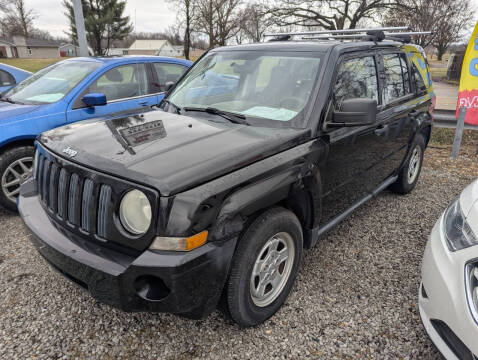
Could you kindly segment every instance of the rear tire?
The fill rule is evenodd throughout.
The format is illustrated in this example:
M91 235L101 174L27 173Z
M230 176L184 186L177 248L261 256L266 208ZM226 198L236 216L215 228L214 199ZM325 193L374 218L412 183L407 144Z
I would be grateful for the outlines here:
M248 327L260 324L276 313L285 301L291 290L297 274L302 254L303 244L303 238L301 225L298 219L291 211L278 207L274 207L259 215L250 225L242 235L233 258L230 274L226 287L226 306L233 320L242 326Z
M35 148L32 146L18 146L20 147L11 148L3 152L0 156L0 182L1 186L0 193L0 205L11 211L17 211L16 198L18 197L20 185L30 177L31 177L34 158L34 154Z
M423 158L425 149L425 140L422 134L418 134L412 144L407 160L399 173L398 178L389 188L394 192L400 194L407 194L411 192L415 187L419 179L423 162Z

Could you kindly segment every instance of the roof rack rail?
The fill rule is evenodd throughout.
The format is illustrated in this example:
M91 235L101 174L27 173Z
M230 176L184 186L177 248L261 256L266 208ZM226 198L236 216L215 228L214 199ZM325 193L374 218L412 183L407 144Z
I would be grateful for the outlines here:
M411 35L430 35L434 33L431 31L423 31L391 32L385 32L381 30L374 29L372 30L368 30L364 33L357 33L353 34L349 33L339 34L320 34L316 36L302 36L301 39L306 40L356 40L380 42L384 40L389 40L396 41L404 43L411 43ZM289 35L281 35L268 41L281 41L288 40L293 36Z
M337 30L324 30L314 31L294 32L272 33L267 33L262 36L266 37L270 37L291 36L309 35L332 34L345 34L364 33L374 31L412 31L411 27L407 26L400 27L392 27L370 28L351 29Z

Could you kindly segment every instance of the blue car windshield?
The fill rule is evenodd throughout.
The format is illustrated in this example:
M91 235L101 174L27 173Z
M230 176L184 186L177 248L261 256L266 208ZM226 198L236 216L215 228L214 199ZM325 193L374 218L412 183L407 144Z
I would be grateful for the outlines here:
M299 119L308 103L318 75L322 54L315 52L255 51L219 51L211 53L202 59L194 67L176 87L168 97L169 102L186 111L190 108L212 108L245 116L249 123L269 123L289 122ZM299 126L303 125L300 119L294 123ZM192 111L186 115L195 116Z
M93 71L103 64L91 61L64 61L52 65L37 72L14 87L4 95L10 101L23 104L47 104L56 102L60 100L83 79Z

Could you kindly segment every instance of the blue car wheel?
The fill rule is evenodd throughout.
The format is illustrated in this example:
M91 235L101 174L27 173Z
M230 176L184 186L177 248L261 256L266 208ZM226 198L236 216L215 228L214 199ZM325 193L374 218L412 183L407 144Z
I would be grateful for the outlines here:
M19 193L20 185L32 175L32 171L34 158L34 146L20 146L5 150L0 156L0 179L1 183L0 200L0 204L5 208L12 211L17 211L16 203L16 199Z

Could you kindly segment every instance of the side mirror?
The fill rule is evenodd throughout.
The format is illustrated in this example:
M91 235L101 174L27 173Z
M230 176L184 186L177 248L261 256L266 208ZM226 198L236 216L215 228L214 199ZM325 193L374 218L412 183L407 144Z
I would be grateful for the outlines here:
M92 107L106 105L107 101L106 102L106 97L104 94L100 93L91 93L84 95L82 99L83 103L89 107Z
M165 83L165 90L166 92L170 90L175 84L175 82L171 81L169 81Z
M332 121L326 125L333 127L347 127L368 125L372 125L376 123L377 100L366 98L354 98L345 100L342 103L339 111L334 111Z

